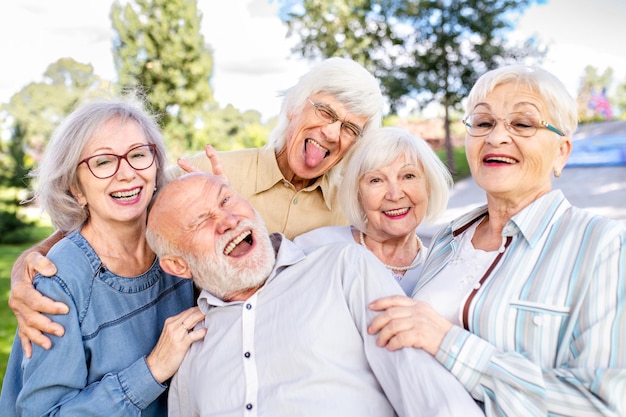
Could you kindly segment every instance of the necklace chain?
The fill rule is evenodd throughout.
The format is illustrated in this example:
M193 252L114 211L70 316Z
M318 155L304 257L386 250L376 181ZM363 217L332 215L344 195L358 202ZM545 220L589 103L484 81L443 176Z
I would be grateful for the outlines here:
M423 257L419 255L418 259L411 264L406 266L394 266L382 263L388 269L395 271L406 271L414 268L418 266L422 261ZM360 244L366 249L370 250L365 243L365 236L363 232L359 230L359 234ZM420 252L423 246L421 239L417 235L415 235L418 245L418 253Z

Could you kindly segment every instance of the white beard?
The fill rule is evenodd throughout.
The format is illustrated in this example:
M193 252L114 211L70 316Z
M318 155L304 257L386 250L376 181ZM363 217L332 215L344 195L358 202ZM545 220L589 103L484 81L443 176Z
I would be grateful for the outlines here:
M223 300L228 299L230 295L247 290L260 287L268 277L275 264L275 254L267 230L258 213L256 222L245 220L239 223L237 229L229 232L217 241L215 247L217 256L203 254L189 253L187 258L194 282L203 289ZM241 233L245 229L251 229L255 245L252 253L240 258L229 257L223 254L224 249L232 239Z

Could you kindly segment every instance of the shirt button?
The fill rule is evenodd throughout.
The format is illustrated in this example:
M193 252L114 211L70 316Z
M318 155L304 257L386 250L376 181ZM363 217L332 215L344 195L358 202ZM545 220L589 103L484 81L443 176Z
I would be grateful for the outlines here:
M289 187L290 185L288 181L284 180L283 183L283 184L285 187Z
M246 403L246 408L247 410L251 410L253 407L254 406L250 403L248 403L247 405Z
M244 354L245 358L250 358L251 355L250 352L245 352Z
M293 200L293 204L296 205L298 204L298 199L297 198Z
M458 346L452 346L450 350L451 350L452 353L457 354L458 354L460 350Z
M251 310L252 308L252 304L249 303L245 305L246 309Z
M540 316L535 316L533 319L533 323L537 326L541 326L543 321L542 317Z

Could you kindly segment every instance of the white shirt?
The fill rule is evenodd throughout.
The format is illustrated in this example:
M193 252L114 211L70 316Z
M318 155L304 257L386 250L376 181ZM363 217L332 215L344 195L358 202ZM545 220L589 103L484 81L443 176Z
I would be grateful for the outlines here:
M307 252L324 245L339 242L348 242L357 244L354 240L352 233L352 226L327 226L315 229L295 237L293 241ZM428 248L423 245L413 261L414 263L420 259L419 263L415 268L408 270L403 274L397 274L387 268L387 271L400 285L406 295L411 295L420 276L423 265L423 261L426 257Z
M429 354L419 349L402 349L393 353L375 345L376 337L367 334L367 326L377 313L368 308L368 303L381 297L402 293L398 285L388 278L386 270L369 251L358 245L341 243L325 246L306 255L302 250L281 235L274 235L274 243L278 253L274 269L264 286L246 301L225 303L206 292L201 293L198 303L207 318L199 325L208 328L204 341L193 344L171 384L168 407L170 416L259 416L278 417L313 416L317 417L348 416L483 416L482 411L453 376Z
M468 227L466 232L459 237L459 249L442 270L439 274L437 279L430 281L422 287L418 293L412 297L416 300L428 302L445 319L458 326L462 326L462 313L465 302L472 290L480 288L480 279L499 253L504 250L504 244L496 251L484 251L473 247L472 240L479 221Z

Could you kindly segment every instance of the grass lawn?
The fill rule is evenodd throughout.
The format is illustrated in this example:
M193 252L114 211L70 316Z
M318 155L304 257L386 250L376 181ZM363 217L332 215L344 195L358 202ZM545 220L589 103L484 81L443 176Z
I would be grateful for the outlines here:
M16 319L12 312L8 306L8 301L10 289L10 271L15 260L22 251L32 246L32 243L16 245L1 244L0 247L0 387L6 371L6 366L14 337L16 328ZM33 242L36 242L52 233L52 227L39 227L32 230Z

